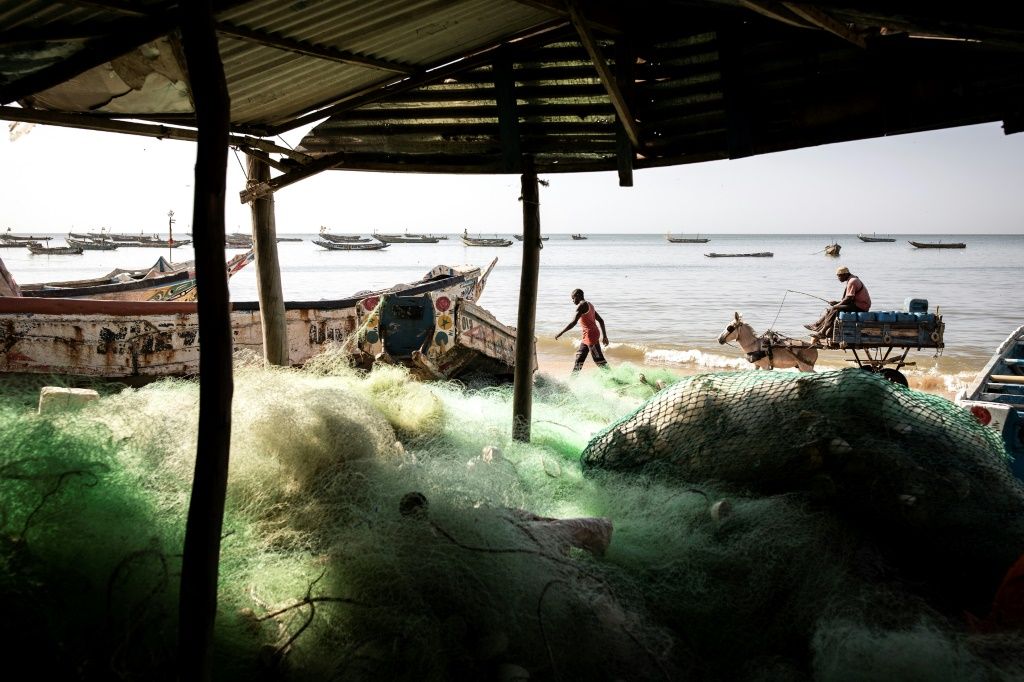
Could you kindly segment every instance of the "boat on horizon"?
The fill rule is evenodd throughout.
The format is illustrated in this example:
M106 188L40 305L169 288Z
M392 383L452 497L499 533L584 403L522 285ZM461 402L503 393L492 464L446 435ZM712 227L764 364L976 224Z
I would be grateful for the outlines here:
M38 243L34 242L27 245L28 250L34 255L81 255L85 252L81 247L75 246L58 246L54 247L44 246Z
M518 241L523 241L524 238L522 234L513 234L513 237ZM541 241L548 241L549 237L545 236L541 236Z
M375 231L371 236L381 242L388 243L436 243L441 240L439 237L425 234L405 233L401 234L385 233L379 233Z
M589 238L580 233L574 233L570 235L573 240L586 240Z
M773 257L773 252L754 252L752 253L706 253L705 256L711 258L734 257Z
M667 241L671 243L708 243L711 238L702 238L698 236L694 237L673 237L669 231L666 235Z
M860 232L857 236L861 241L870 243L875 242L894 242L897 240L895 238L887 237L877 237L873 232L871 236L861 233Z
M379 242L370 242L369 240L365 243L324 241L317 239L312 239L313 243L327 250L336 251L362 251L381 250L388 247L389 243Z
M909 240L907 241L916 248L927 249L961 249L966 248L966 244L961 242L952 243L934 242L920 242Z
M19 235L12 233L9 226L4 234L0 234L0 245L5 241L13 241L26 242L30 241L41 242L49 241L53 238L49 236Z

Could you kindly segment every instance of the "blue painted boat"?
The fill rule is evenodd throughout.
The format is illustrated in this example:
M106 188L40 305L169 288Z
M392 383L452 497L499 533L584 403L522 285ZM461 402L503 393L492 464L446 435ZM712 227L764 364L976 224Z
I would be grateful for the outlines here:
M1014 458L1011 466L1016 476L1024 481L1024 325L1014 331L999 347L971 385L957 397L956 402L968 409L979 422L996 430L1002 435L1008 454Z

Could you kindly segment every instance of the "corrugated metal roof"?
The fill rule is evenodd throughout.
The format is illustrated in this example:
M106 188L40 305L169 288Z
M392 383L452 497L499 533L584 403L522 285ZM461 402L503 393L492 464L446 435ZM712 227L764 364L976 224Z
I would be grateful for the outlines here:
M789 4L727 0L577 0L589 25L583 37L568 23L566 5L553 0L224 0L216 15L222 59L232 105L230 117L235 131L268 135L330 115L302 144L314 155L336 155L346 168L473 172L515 172L517 155L531 153L542 170L607 170L734 157L833 141L1002 119L1012 131L1024 126L1024 22L1013 13L968 5L951 14L936 5L891 6L873 2ZM120 0L116 3L0 0L0 99L26 107L190 124L191 99L176 32L177 6L164 0ZM618 75L624 101L613 100L589 53L596 49ZM636 146L627 144L616 110L627 111ZM916 40L914 33L959 40Z

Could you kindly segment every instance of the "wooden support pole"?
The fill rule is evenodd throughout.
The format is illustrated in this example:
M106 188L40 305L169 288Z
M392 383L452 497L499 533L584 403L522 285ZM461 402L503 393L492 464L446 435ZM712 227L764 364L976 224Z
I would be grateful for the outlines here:
M252 231L256 259L258 292L262 330L264 358L269 365L289 366L289 351L283 294L277 246L274 195L270 194L253 201L251 205ZM262 183L270 180L270 167L265 161L251 154L248 158L248 176L250 182Z
M539 182L532 157L526 155L523 159L523 172L521 176L521 190L523 209L523 250L519 298L515 355L512 434L515 441L530 442L531 431L536 309L541 243L539 204Z
M225 269L225 241L224 218L230 102L215 32L212 0L198 0L180 5L181 36L198 126L194 189L193 232L198 292L197 311L201 338L198 434L195 467L184 541L179 602L179 680L208 681L210 674L210 653L217 603L218 566L227 482L233 388L232 365L232 340L227 275Z

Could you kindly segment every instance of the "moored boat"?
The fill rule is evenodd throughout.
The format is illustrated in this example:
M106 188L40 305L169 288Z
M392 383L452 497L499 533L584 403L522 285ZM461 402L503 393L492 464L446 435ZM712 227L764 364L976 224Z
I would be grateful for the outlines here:
M518 241L523 241L523 237L524 238L522 234L513 234L513 237ZM540 241L548 241L550 237L542 236Z
M515 360L515 330L501 323L477 304L495 259L485 271L473 266L436 266L419 281L339 300L285 302L290 365L301 365L330 347L349 353L357 366L368 367L376 362L406 365L422 378L451 378L470 371L484 371L501 378L512 378ZM0 371L107 377L195 375L198 371L200 347L198 319L195 303L169 302L138 302L0 297ZM263 339L258 301L231 304L230 321L235 350L262 352Z
M87 250L116 250L122 243L111 241L96 241L89 239L79 239L69 236L65 241L71 246L75 246Z
M1008 454L1014 458L1011 468L1019 479L1024 480L1024 325L1011 333L999 347L971 384L957 396L956 402L969 410L980 423L995 430L1002 438Z
M321 240L337 243L362 243L371 242L370 238L363 237L359 235L338 235L330 233L326 226L321 226L319 232L319 236Z
M371 236L381 242L388 243L437 243L441 238L432 235L408 233L400 234L393 234L373 232Z
M80 255L85 252L81 247L75 246L68 246L48 247L34 242L27 245L28 250L35 255Z
M831 243L825 247L824 252L826 255L836 257L840 255L841 247L838 243Z
M706 243L711 240L708 238L700 238L699 236L693 237L673 237L671 233L667 233L666 236L667 241L671 243Z
M468 234L468 230L464 230L461 239L466 246L489 247L509 247L513 242L507 239L495 237L496 238L470 237Z
M380 250L389 246L389 244L381 242L355 243L325 241L314 239L313 243L325 249L335 251L363 251Z
M907 241L916 248L925 249L961 249L966 248L966 244L961 242L954 243L932 242L920 242L909 240Z
M27 242L43 242L51 240L53 238L49 236L19 235L11 233L10 228L9 227L4 234L0 234L0 242L8 241Z
M580 233L574 233L570 235L573 240L586 240L589 238Z
M753 253L706 253L705 256L710 258L733 257L773 257L773 252L755 252Z
M870 243L893 242L897 241L895 238L885 237L876 237L873 232L871 236L861 233L856 236L862 241Z

